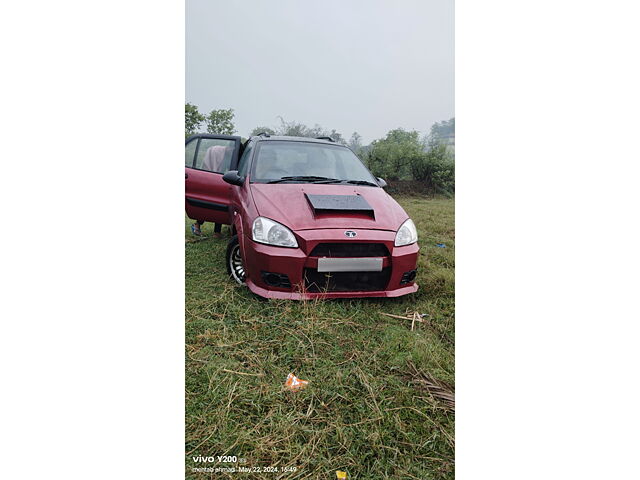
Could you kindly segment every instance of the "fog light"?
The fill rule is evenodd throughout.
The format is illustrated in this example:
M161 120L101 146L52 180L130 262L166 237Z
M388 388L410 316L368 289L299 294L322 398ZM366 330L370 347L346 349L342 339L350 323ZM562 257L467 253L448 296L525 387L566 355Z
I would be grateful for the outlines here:
M400 283L401 285L413 282L415 279L417 272L418 271L414 269L403 274Z
M262 271L261 274L263 281L268 285L272 287L285 288L290 289L291 285L290 281L287 275L278 273L268 272Z

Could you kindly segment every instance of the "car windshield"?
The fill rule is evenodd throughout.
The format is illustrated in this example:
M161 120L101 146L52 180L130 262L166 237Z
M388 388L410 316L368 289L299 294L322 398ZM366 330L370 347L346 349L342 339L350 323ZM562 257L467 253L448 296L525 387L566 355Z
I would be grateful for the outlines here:
M260 142L256 158L253 163L251 182L262 183L354 183L365 185L379 186L374 177L351 150L345 147L320 143L292 141L277 141Z

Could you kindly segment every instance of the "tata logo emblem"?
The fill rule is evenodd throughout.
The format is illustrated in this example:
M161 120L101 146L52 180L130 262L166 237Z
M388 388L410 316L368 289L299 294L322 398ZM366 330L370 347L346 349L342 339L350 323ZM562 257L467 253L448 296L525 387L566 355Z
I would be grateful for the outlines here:
M344 232L344 235L349 238L353 238L357 236L357 233L354 231L348 230Z

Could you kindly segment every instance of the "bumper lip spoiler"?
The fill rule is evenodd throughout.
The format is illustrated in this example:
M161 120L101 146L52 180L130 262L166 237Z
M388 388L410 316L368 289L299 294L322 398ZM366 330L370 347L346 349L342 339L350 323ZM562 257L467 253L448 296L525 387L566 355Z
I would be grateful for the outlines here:
M259 286L248 279L246 283L247 287L254 293L262 297L267 298L291 300L331 299L342 298L364 298L368 297L375 298L392 298L414 293L419 289L419 285L415 283L411 285L391 290L371 291L330 292L323 293L299 292L290 292L273 290L269 290Z

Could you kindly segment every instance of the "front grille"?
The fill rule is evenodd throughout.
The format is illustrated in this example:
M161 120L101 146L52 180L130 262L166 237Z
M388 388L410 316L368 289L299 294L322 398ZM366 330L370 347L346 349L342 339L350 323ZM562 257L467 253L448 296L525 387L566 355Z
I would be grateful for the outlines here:
M362 243L348 242L346 243L320 243L313 249L310 255L312 257L382 257L389 256L389 252L386 246L382 243Z
M391 274L391 267L387 267L378 272L319 272L315 269L309 268L305 268L304 273L306 290L313 293L324 292L372 291L385 290L388 284Z

